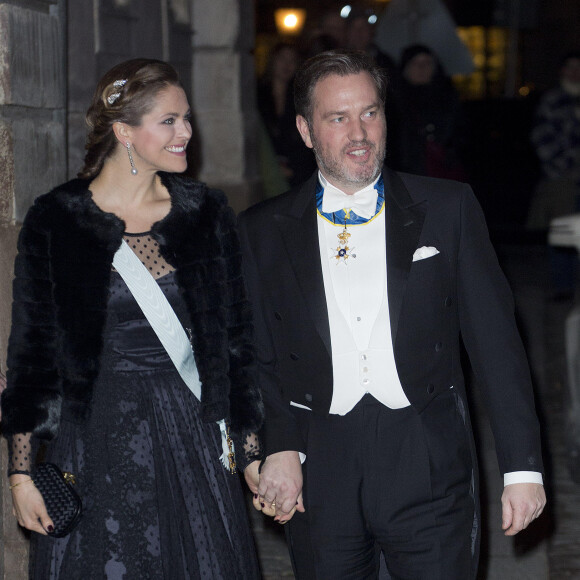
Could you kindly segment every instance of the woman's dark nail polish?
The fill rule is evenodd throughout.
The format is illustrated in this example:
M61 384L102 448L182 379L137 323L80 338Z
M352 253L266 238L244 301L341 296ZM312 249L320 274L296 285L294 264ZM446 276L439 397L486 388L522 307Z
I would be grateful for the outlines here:
M48 525L47 527L47 531L51 533L54 531L54 527L52 525Z

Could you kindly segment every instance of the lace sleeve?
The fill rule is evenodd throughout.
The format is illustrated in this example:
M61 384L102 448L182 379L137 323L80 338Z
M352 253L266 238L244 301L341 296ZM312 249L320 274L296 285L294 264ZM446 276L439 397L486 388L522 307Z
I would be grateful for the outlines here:
M248 433L243 433L241 437L233 436L232 437L234 443L236 460L236 464L239 471L243 472L248 465L256 460L261 460L263 456L262 448L258 434L253 432L246 432Z
M8 476L16 474L25 474L30 475L38 447L38 440L32 437L30 432L23 434L16 434L7 436L8 446Z

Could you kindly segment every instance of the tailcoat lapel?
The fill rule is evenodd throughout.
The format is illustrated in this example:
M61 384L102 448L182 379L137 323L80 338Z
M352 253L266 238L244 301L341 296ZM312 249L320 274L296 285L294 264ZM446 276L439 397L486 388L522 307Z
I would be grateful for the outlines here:
M401 308L414 253L417 248L424 221L427 208L426 202L414 203L401 178L391 170L385 169L383 173L385 197L387 274L387 283L391 332L394 346L397 333Z
M309 314L330 356L331 349L330 331L320 256L316 208L315 191L318 175L317 171L300 189L289 205L287 211L274 214L274 219L277 223L283 240L288 259L291 265L307 306Z
M309 314L330 355L331 351L330 331L321 264L316 213L315 192L317 173L304 184L293 198L286 211L282 211L273 215L283 239L288 260L291 265L308 309ZM385 169L383 174L385 186L387 281L392 340L394 345L398 327L400 312L414 253L417 248L425 217L426 202L414 203L401 179L392 171Z

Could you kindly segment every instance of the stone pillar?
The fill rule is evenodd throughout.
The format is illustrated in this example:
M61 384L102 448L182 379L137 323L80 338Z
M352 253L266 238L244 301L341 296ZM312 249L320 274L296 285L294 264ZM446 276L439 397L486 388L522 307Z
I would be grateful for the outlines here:
M64 0L23 0L19 2L0 2L0 273L0 369L5 372L6 346L10 323L11 283L18 227L34 198L64 180L66 173L64 32L63 19ZM27 543L12 514L12 504L6 482L6 445L2 439L0 470L0 504L2 541L0 545L0 578L14 580L27 577Z
M94 0L74 0L67 2L66 22L75 24L67 26L67 97L68 179L73 178L82 168L85 151L84 149L87 129L85 121L86 112L91 100L97 81L96 46L94 16Z
M232 206L237 210L243 209L260 198L257 164L257 112L255 106L255 80L252 50L255 35L253 25L254 2L246 0L193 0L193 74L192 105L201 147L199 178L210 185L224 189L228 193Z
M131 58L154 58L169 61L178 71L181 79L188 92L191 87L191 0L70 0L67 5L68 39L67 43L68 83L68 144L69 178L74 177L82 167L85 151L84 147L86 135L85 115L99 78L115 64Z

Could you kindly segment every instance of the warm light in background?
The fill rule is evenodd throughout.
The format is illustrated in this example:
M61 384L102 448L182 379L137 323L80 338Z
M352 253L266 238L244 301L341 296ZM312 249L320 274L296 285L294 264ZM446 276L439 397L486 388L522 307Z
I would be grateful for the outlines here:
M302 31L306 18L306 11L303 9L277 9L274 14L276 26L280 35L298 35Z
M498 97L503 94L506 71L506 52L509 31L505 28L493 27L473 26L469 27L457 27L457 33L470 50L475 67L474 72L469 75L457 75L453 80L461 95L465 99L482 99L488 97Z

